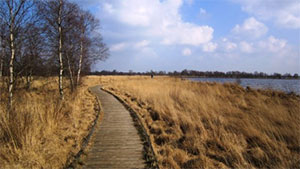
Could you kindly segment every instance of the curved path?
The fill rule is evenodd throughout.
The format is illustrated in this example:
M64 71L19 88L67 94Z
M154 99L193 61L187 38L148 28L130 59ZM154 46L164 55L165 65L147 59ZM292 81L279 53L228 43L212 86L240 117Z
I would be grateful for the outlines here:
M134 123L130 114L120 102L113 96L107 93L100 89L100 86L96 86L89 89L97 96L101 103L102 111L104 112L104 116L98 130L94 134L94 143L92 148L88 154L88 157L84 168L126 168L145 168L145 161L143 158L143 144L134 125Z

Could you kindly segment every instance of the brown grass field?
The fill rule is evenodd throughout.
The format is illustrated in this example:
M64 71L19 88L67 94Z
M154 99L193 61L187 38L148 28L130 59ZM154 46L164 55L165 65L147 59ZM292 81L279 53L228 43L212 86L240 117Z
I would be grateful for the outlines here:
M88 77L88 81L102 84L105 89L120 97L137 112L150 136L154 149L156 155L161 168L300 168L300 146L299 142L300 122L300 97L293 94L287 94L277 91L265 90L245 89L236 84L201 83L197 82L192 82L178 78L162 77L156 77L152 79L149 77L129 76L115 77L111 76L105 77Z
M76 93L71 94L67 88L64 102L58 102L57 79L53 78L40 78L33 82L31 90L27 91L21 82L15 92L14 109L10 114L10 120L7 120L5 87L1 86L0 101L0 168L63 168L69 157L77 153L81 145L82 138L86 136L96 115L94 110L95 98L86 90L90 86L100 84L106 89L118 96L137 112L150 137L156 155L161 168L300 168L300 145L299 141L300 127L300 97L296 95L283 93L278 91L245 89L236 84L201 83L167 77L157 77L153 78L142 76L90 76L83 79L83 84Z
M95 97L90 94L87 89L87 85L84 79L83 84L76 93L71 94L69 89L65 89L65 101L59 103L58 84L56 78L40 78L37 80L33 81L32 87L28 92L21 83L15 91L14 109L10 113L10 121L6 117L7 113L6 109L7 97L6 87L1 86L0 124L0 168L63 168L68 162L68 158L72 156L78 152L81 146L82 140L87 134L92 122L95 118L96 114L94 110Z

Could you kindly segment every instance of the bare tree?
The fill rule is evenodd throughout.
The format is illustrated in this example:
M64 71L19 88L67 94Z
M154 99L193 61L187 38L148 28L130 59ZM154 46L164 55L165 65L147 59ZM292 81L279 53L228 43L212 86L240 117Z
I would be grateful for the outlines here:
M32 16L30 13L34 4L34 0L5 0L1 1L0 2L0 17L2 21L8 28L9 40L8 38L10 52L9 67L9 85L8 89L9 95L9 107L12 107L13 92L14 84L14 63L16 55L16 42L19 37L20 39L20 34L19 34L22 30L24 23L29 22Z
M62 16L63 0L59 0L58 18L57 21L59 36L59 46L58 50L60 70L59 73L59 91L61 99L64 99L63 90L63 66L62 49Z
M47 68L52 70L57 69L59 78L58 87L61 100L64 98L64 91L63 80L64 70L69 76L72 91L80 82L80 78L82 74L83 70L89 70L92 63L98 60L103 60L108 57L108 49L104 43L101 34L97 32L99 25L99 21L90 13L81 9L74 3L72 3L67 0L0 0L0 54L0 77L4 73L10 76L8 79L9 107L12 107L13 99L13 92L16 87L16 78L22 76L26 76L28 89L30 86L32 74L42 74L35 70L41 69L37 65L47 64ZM46 63L42 58L42 53L49 55Z
M44 42L45 38L43 36L42 30L39 22L34 22L36 23L31 23L26 26L26 30L27 30L25 37L23 41L24 45L23 50L23 57L21 58L21 62L20 64L22 68L21 71L23 76L26 76L26 83L27 89L30 89L30 86L32 81L32 77L33 73L38 71L42 69L41 66L43 65L44 59L42 58L42 54L44 51L45 46L46 46Z
M79 15L79 22L80 40L80 55L78 65L77 77L76 81L76 85L78 85L80 81L80 78L82 66L82 62L85 52L87 49L88 44L87 43L89 39L88 39L89 37L88 36L90 32L94 31L94 29L98 26L98 22L96 20L89 12L85 11L81 11Z
M109 56L108 49L104 43L102 37L100 33L96 32L99 28L99 20L96 19L92 14L87 11L82 10L79 14L79 19L80 19L79 23L80 39L80 54L78 62L78 66L76 84L77 86L80 82L80 78L83 64L88 65L90 66L92 62L93 63L98 60L104 60Z
M81 9L75 4L67 3L64 7L68 9L72 9L72 12L69 12L64 26L65 31L63 36L64 42L63 46L65 58L64 65L67 65L67 71L69 76L71 89L73 92L74 86L79 85L80 81L81 74L83 66L90 68L91 63L93 63L97 60L101 59L105 59L108 55L108 49L105 45L102 40L101 34L97 33L96 31L99 27L99 21L90 13Z
M72 8L72 13L70 13L66 22L67 31L65 32L64 39L64 50L66 58L66 64L68 68L68 73L70 81L70 87L72 92L73 92L75 85L75 81L74 77L76 68L76 61L79 55L78 56L79 50L78 52L79 47L78 46L80 39L80 31L78 26L79 24L78 15L79 11L79 7L75 4L67 4L67 8Z
M103 41L103 38L100 33L95 32L94 31L93 36L91 39L91 43L89 47L90 48L88 52L89 52L88 59L87 57L88 62L92 64L96 62L97 61L102 61L106 60L109 56L109 49Z
M66 64L68 68L68 73L70 81L70 87L72 92L73 92L75 85L74 81L74 77L75 71L74 73L75 67L76 57L78 56L78 52L76 44L77 42L76 43L77 37L76 39L76 35L75 31L74 34L72 33L74 31L68 32L70 33L66 36L64 45L66 60Z
M67 23L68 19L72 16L73 10L73 6L75 6L75 4L71 3L66 0L44 0L39 3L39 8L40 14L43 18L45 21L45 28L47 32L47 38L49 43L54 51L57 51L59 70L59 88L60 98L62 99L64 98L63 85L64 61L66 58L63 56L64 52L64 39L65 35L70 29L70 28Z
M63 42L62 38L63 30L62 26L63 20L63 8L64 4L63 0L47 0L43 1L40 1L38 7L40 12L39 15L43 18L44 22L44 29L46 29L48 42L51 47L53 50L53 55L57 55L58 59L59 71L58 75L59 79L58 89L59 89L60 98L62 99L64 98L63 89L63 53L62 48Z

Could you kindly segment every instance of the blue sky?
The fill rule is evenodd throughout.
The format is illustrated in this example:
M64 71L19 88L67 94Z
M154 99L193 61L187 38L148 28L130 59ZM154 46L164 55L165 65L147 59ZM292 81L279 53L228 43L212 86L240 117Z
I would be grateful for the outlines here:
M79 4L85 8L91 10L101 22L101 31L105 42L110 48L110 57L104 62L100 62L94 65L93 70L99 70L138 71L161 70L170 71L188 69L204 71L230 71L234 70L250 72L259 71L270 73L300 73L300 0L295 0L79 0Z

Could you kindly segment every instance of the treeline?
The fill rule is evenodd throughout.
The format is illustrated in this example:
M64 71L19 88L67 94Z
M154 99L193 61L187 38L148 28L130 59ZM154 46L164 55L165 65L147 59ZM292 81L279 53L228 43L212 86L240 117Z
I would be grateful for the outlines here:
M215 78L263 78L284 79L298 79L299 75L296 73L292 75L288 73L284 74L277 73L271 74L269 74L261 72L257 72L251 73L235 71L224 72L216 71L204 71L188 70L184 69L186 70L169 72L163 71L157 71L137 72L130 71L126 72L120 72L115 70L111 71L104 70L100 72L98 71L92 72L89 74L94 75L158 75L179 76L200 77Z
M66 76L70 82L70 87L73 91L80 82L81 74L90 72L91 64L98 60L102 60L108 57L108 49L104 43L101 35L99 31L99 21L88 11L84 10L76 3L65 0L0 0L0 76L7 85L7 91L9 94L9 105L12 106L13 94L16 89L16 84L17 78L26 77L27 85L29 89L32 80L31 76L50 76L57 75L59 79L58 91L62 100L64 97L63 88L64 90L63 81Z

